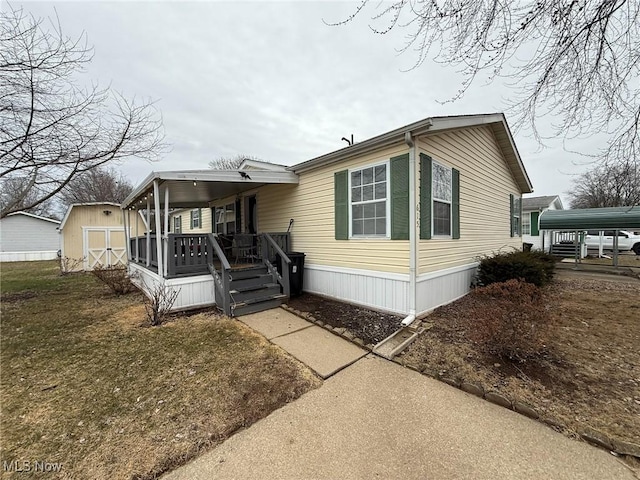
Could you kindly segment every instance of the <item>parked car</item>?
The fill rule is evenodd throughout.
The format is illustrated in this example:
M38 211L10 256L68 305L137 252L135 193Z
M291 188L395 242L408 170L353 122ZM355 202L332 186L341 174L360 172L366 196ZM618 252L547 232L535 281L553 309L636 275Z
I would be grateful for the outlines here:
M620 230L618 233L618 249L620 252L627 251L633 251L636 255L640 255L640 235L638 235L634 232ZM593 249L598 249L600 244L600 231L588 230L585 238L585 242L588 248ZM602 241L603 249L608 250L613 250L615 231L611 230L604 230L602 233Z

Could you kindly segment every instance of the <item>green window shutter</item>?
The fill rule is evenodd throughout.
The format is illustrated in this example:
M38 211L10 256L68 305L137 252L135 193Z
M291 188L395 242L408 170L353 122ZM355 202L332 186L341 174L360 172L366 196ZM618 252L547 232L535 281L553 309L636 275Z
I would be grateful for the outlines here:
M530 227L530 231L532 236L539 236L539 212L531 212Z
M349 226L348 183L348 171L346 170L334 173L334 197L335 219L335 240L348 240Z
M431 239L431 211L432 207L431 203L432 199L432 159L428 155L421 153L420 156L420 239Z
M510 193L510 236L514 238L514 213L515 209L514 200L514 195Z
M193 229L194 227L194 221L193 214L193 210L191 210L190 213L190 229Z
M410 224L409 217L409 153L390 159L390 180L391 202L390 208L391 214L391 240L408 240Z
M460 239L460 173L455 167L452 171L452 239Z
M522 238L522 201L521 197L520 197L516 199L517 213L517 228L518 236Z
M203 224L202 219L202 210L200 207L198 210L198 227L201 228L202 228Z

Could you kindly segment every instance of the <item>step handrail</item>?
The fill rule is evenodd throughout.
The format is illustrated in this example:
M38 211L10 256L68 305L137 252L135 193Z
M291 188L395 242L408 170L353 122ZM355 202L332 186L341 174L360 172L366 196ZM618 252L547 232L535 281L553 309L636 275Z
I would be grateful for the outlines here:
M213 255L209 260L208 267L210 272L214 278L214 283L215 287L219 292L222 299L222 303L221 307L226 315L231 316L230 282L229 275L231 268L230 264L225 255L223 250L211 232L207 235L208 241L219 260L221 264L221 271L219 275L213 263Z
M282 286L283 293L288 299L290 296L289 264L291 264L291 260L269 233L262 233L263 242L262 243L262 259L272 277ZM275 251L275 253L281 257L282 265L282 275L280 275L274 265L270 261L268 257L268 252L269 244Z

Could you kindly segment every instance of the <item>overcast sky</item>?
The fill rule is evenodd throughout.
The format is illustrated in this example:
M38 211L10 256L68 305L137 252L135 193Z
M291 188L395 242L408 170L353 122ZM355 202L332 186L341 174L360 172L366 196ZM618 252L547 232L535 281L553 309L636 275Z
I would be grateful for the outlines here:
M430 116L497 112L505 110L511 91L501 83L474 85L463 98L453 103L439 103L452 97L460 86L461 77L451 68L428 61L417 69L406 71L417 58L410 53L399 55L396 50L403 45L403 31L384 36L373 34L368 27L372 10L345 26L334 27L324 24L342 20L353 12L358 3L348 2L41 2L11 3L38 17L58 17L65 33L75 38L84 31L96 54L85 75L128 96L154 100L162 113L166 138L172 149L158 164L134 160L119 166L135 185L153 170L206 169L209 161L218 157L247 154L280 164L292 165L346 146L340 139L353 134L357 142ZM517 146L538 195L565 194L571 187L572 175L587 169L584 158L564 152L560 139L544 150L524 131L514 132ZM588 150L589 145L576 141L571 148Z

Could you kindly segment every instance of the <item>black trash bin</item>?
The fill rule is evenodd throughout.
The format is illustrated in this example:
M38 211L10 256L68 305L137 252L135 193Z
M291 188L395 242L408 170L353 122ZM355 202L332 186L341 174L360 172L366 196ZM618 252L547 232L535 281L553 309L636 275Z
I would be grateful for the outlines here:
M526 252L530 252L532 250L533 244L531 243L525 243L527 242L523 243L523 251Z
M298 296L302 294L303 288L304 262L305 254L300 252L288 252L286 254L291 261L289 268L289 274L290 296ZM279 254L276 258L276 267L279 273L282 275L282 262Z

